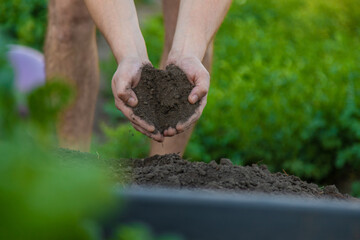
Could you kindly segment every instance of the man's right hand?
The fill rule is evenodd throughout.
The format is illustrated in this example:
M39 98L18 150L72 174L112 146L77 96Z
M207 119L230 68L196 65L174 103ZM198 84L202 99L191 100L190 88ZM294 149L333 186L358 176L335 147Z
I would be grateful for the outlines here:
M119 63L118 67L113 77L112 82L112 89L115 101L116 106L130 121L135 129L153 139L161 143L164 139L164 136L160 132L154 133L155 127L149 124L134 114L132 108L138 104L138 100L135 93L132 89L137 86L140 79L142 66L146 64L150 64L149 59L142 59L135 57L123 58Z
M134 1L113 1L91 0L85 0L88 9L94 21L103 34L110 46L118 64L118 68L113 77L112 82L112 89L115 100L115 105L131 122L135 129L157 141L163 142L163 137L160 133L154 134L155 128L134 114L132 108L137 105L138 100L132 89L137 85L140 79L141 71L143 64L149 63L145 43L140 29L135 6Z

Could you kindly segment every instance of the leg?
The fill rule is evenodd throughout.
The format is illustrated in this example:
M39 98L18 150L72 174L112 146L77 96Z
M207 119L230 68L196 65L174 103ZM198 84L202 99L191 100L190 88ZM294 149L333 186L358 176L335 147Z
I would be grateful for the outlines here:
M58 135L60 148L61 147L84 151L88 151L90 146L96 100L99 86L99 80L98 57L95 32L95 27L84 3L83 0L49 0L49 19L45 47L46 75L48 80L54 77L59 77L63 79L75 88L76 92L75 100L72 105L61 114L58 125Z
M165 64L170 50L172 45L173 38L175 31L178 13L179 6L180 0L167 1L169 0L163 0L164 25L165 27L165 41L164 48L160 65L161 68L165 68ZM191 136L192 131L193 127L182 133L169 138L165 138L164 143L159 143L155 141L151 140L151 146L150 155L161 154L174 153L178 153L182 156L185 150L187 144ZM209 44L209 45L203 60L202 62L206 69L210 72L211 68L213 51L213 43Z

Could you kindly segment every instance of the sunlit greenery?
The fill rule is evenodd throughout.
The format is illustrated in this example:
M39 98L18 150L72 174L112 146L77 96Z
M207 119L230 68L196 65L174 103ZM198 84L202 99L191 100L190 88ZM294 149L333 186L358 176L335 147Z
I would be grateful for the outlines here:
M24 45L31 46L38 49L42 49L46 28L47 20L46 22L47 14L47 0L2 0L0 6L0 29L4 30L11 39L16 42Z
M360 6L356 0L337 1L333 0L294 0L244 1L238 0L233 2L231 9L216 37L213 69L207 107L195 130L185 155L189 160L206 161L222 157L227 157L240 164L247 164L257 162L265 163L277 171L284 169L288 172L310 180L334 182L334 175L355 178L360 169L360 135L359 108L360 50ZM163 36L162 19L157 17L148 21L143 28L150 58L154 64L158 63L162 48ZM132 154L132 150L127 147L127 154ZM125 141L118 145L121 149ZM133 144L136 149L141 144Z
M70 158L65 161L57 152L52 128L56 127L49 123L68 102L68 96L69 88L62 83L54 82L39 88L28 97L28 104L30 111L30 116L20 116L11 85L12 81L3 80L8 84L0 84L0 151L1 155L0 168L0 239L84 239L99 239L99 217L104 214L112 204L112 199L110 175L104 168L94 162L86 162L79 158Z
M306 179L323 183L333 183L336 179L347 178L351 181L359 179L360 161L359 83L360 75L360 3L356 0L251 0L234 0L230 11L216 37L210 92L207 106L195 130L185 155L189 160L206 161L222 157L227 157L240 164L259 162L267 164L274 171L285 170ZM20 1L6 1L0 7L0 27L12 38L19 42L41 49L45 31L46 1L36 0L33 5ZM103 106L111 124L102 126L104 134L107 138L103 143L94 145L93 149L101 155L117 158L122 157L145 157L148 149L145 145L148 141L146 137L134 132L129 124L124 124L124 117L113 106L110 88L103 93L107 100ZM150 59L156 66L160 59L164 34L161 16L156 16L147 20L142 27ZM109 82L116 66L114 60L101 62L102 73ZM1 119L1 124L7 124L13 120ZM353 193L358 193L358 184L353 186ZM0 71L0 76L11 76L6 72ZM22 18L17 17L21 11Z

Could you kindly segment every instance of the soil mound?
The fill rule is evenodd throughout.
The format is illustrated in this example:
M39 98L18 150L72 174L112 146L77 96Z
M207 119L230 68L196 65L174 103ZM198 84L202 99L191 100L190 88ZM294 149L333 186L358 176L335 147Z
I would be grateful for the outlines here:
M234 192L244 191L249 192L259 192L275 194L287 194L317 198L355 199L350 196L341 194L334 185L328 186L321 188L314 184L305 182L296 176L292 176L281 173L271 174L265 165L239 166L233 165L231 161L227 159L221 159L219 165L214 161L209 163L199 162L190 162L181 158L175 154L171 154L161 156L157 155L146 159L137 159L133 160L131 174L133 184L140 185L163 186L168 187L183 188L219 189Z
M58 149L54 154L65 162L72 161L86 162L99 163L110 170L112 176L121 186L132 185L169 187L179 189L183 188L217 190L237 193L246 192L259 192L277 195L282 194L314 198L325 198L332 199L347 200L359 202L359 199L350 196L346 194L341 194L334 185L322 187L312 183L308 183L295 176L288 175L281 173L270 173L265 165L239 166L235 165L228 159L221 159L219 164L214 161L209 163L199 162L192 162L182 159L177 154L159 155L143 159L102 159L97 155L64 149Z
M199 101L195 104L189 104L188 97L191 91L194 86L190 83L186 75L179 67L172 65L167 66L165 71L163 70L156 69L150 65L145 65L142 69L140 81L137 86L133 89L138 98L138 105L132 109L135 114L150 124L154 125L157 131L163 132L167 128L171 127L175 128L177 123L186 121L190 116L194 114L195 110L199 105Z

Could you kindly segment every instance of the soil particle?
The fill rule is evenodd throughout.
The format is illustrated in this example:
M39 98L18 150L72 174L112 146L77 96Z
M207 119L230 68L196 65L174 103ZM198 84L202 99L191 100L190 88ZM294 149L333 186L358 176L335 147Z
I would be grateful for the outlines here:
M195 109L199 106L199 102L192 104L188 101L188 97L194 86L191 84L186 75L179 67L172 65L167 66L165 71L163 70L156 69L150 65L145 65L142 69L140 80L137 86L133 89L138 99L138 105L133 108L134 114L145 120L147 122L154 125L157 131L163 132L170 127L175 128L178 123L184 122L195 113Z
M221 159L218 165L214 160L209 163L199 162L190 162L181 158L175 154L169 154L161 156L157 155L146 159L135 159L132 163L131 180L134 185L165 186L165 187L184 188L215 189L227 190L234 192L260 192L274 194L288 194L316 198L354 199L350 196L341 194L334 185L321 188L314 184L303 181L299 177L279 173L271 174L265 165L239 166L233 165L229 159Z
M223 165L233 165L230 159L222 158L220 160L220 164Z

